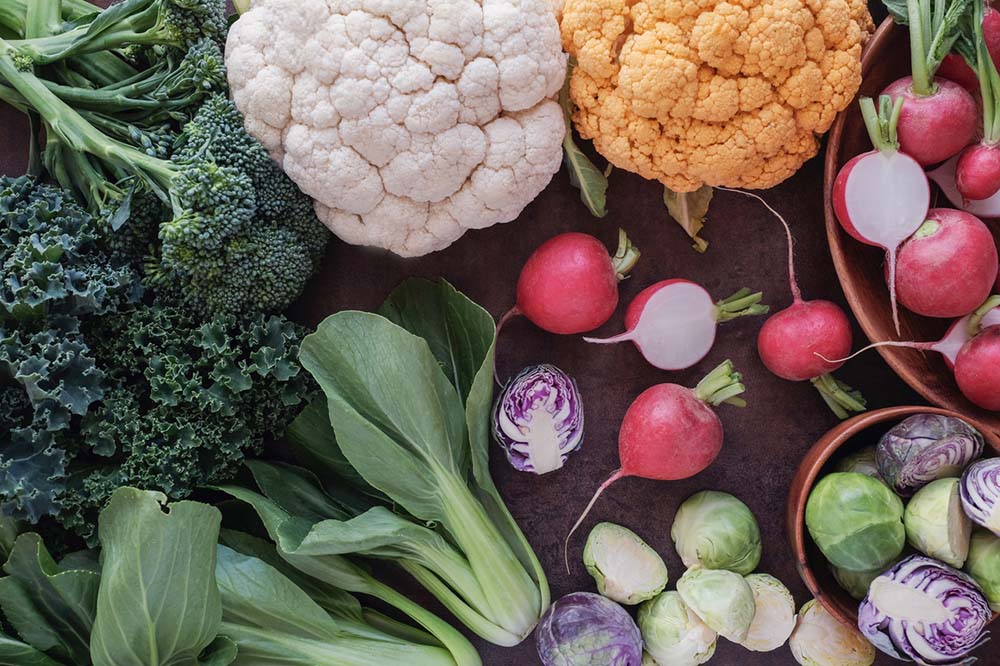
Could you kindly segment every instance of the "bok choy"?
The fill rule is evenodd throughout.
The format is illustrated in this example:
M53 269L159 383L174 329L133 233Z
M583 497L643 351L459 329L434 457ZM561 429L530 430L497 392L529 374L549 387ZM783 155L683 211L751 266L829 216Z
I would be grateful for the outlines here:
M317 467L337 478L338 502L312 494L308 503L301 496L277 530L283 554L295 566L349 554L394 559L446 606L460 621L483 638L501 645L516 645L529 635L550 601L547 580L535 555L502 500L487 470L496 326L490 314L446 283L411 279L393 292L378 313L342 312L330 316L302 343L300 360L325 392L328 420L307 411L293 427L293 438ZM254 501L259 513L273 513L286 500L263 502L259 495Z

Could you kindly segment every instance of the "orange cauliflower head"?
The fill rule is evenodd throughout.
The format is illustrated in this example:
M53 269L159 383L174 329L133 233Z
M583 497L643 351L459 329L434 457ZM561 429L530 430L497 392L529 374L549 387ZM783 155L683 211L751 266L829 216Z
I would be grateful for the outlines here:
M826 132L839 112L852 102L861 82L860 52L874 25L863 0L565 0L561 24L564 48L578 60L570 84L570 95L577 108L573 120L582 137L592 139L597 150L616 166L659 181L676 192L694 191L703 185L762 189L772 187L792 175L819 150L818 136Z

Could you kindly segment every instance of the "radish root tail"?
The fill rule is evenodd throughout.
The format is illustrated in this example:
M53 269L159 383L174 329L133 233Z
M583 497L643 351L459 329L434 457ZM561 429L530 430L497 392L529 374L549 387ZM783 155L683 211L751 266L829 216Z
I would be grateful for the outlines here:
M831 359L818 352L814 352L816 356L828 363L836 364L846 362L870 350L885 347L908 348L923 351L934 351L934 346L938 343L914 342L884 341L871 344L842 359Z
M569 544L572 537L591 511L605 490L617 481L629 475L619 468L599 487L582 514L571 529L564 541L564 561L567 574L571 573L569 561Z
M516 305L502 315L496 324L495 337L498 339L501 332L505 325L512 319L523 314ZM494 381L500 388L504 388L504 383L500 381L497 369L497 355L494 351L493 366Z
M897 259L896 255L897 249L888 250L889 274L889 281L890 303L895 331L897 335L901 335L901 326L897 298L896 279Z
M802 301L802 295L797 280L794 263L794 239L791 231L790 226L783 216L779 213L764 199L758 195L743 190L718 186L715 189L739 194L757 200L779 220L783 226L786 234L788 251L788 267L790 287L794 302L798 303Z

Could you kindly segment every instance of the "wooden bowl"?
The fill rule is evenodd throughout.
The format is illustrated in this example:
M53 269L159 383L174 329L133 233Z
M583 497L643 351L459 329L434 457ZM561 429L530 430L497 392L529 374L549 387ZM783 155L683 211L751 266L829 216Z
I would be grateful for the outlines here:
M857 627L857 613L859 602L842 589L834 579L826 561L809 535L805 525L805 510L808 497L818 479L831 472L839 460L862 448L877 443L884 433L904 419L915 414L924 413L938 414L960 418L980 431L985 437L987 456L991 448L996 455L1000 455L1000 436L988 429L985 423L950 410L923 406L901 406L867 412L843 422L825 434L806 454L792 482L787 511L787 531L800 576L811 593L832 614L846 624Z
M900 306L901 336L896 335L892 321L888 291L883 272L884 252L878 248L865 245L850 237L837 222L831 198L834 181L842 166L851 158L872 149L858 105L854 103L838 117L830 133L825 165L825 218L831 253L841 285L852 310L870 341L896 340L937 341L944 335L952 320L920 317ZM910 386L931 403L976 419L995 432L1000 432L1000 413L986 411L969 402L959 390L952 373L939 353L884 347L878 350L892 369ZM864 80L859 94L874 97L891 82L909 73L909 46L907 29L897 26L888 18L878 29L864 51L862 67ZM950 205L941 193L934 188L932 198L943 206ZM988 222L996 238L1000 241L1000 223Z

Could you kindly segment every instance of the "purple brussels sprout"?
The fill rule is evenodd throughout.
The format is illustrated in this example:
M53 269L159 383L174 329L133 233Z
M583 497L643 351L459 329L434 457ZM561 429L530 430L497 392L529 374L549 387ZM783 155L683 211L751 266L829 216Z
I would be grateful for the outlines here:
M962 504L966 513L972 521L1000 536L1000 458L991 458L979 461L968 467L962 477L960 489Z
M981 456L984 448L984 439L978 431L960 419L936 414L917 414L906 419L891 429L881 438L876 449L876 461L881 478L900 496L909 497L926 484L941 478L958 477L967 466Z
M859 629L866 638L881 651L895 658L928 666L957 666L973 663L970 653L987 641L985 629L992 616L988 602L981 589L971 577L940 562L923 556L915 555L904 560L874 580L859 610Z
M495 405L492 422L494 437L503 448L511 464L518 470L543 474L562 468L570 453L580 447L583 437L584 415L580 396L575 380L554 365L543 364L525 368L504 387Z
M596 594L580 592L567 595L554 602L542 617L536 631L536 647L543 666L642 666L642 640L639 629L629 614L615 602Z

